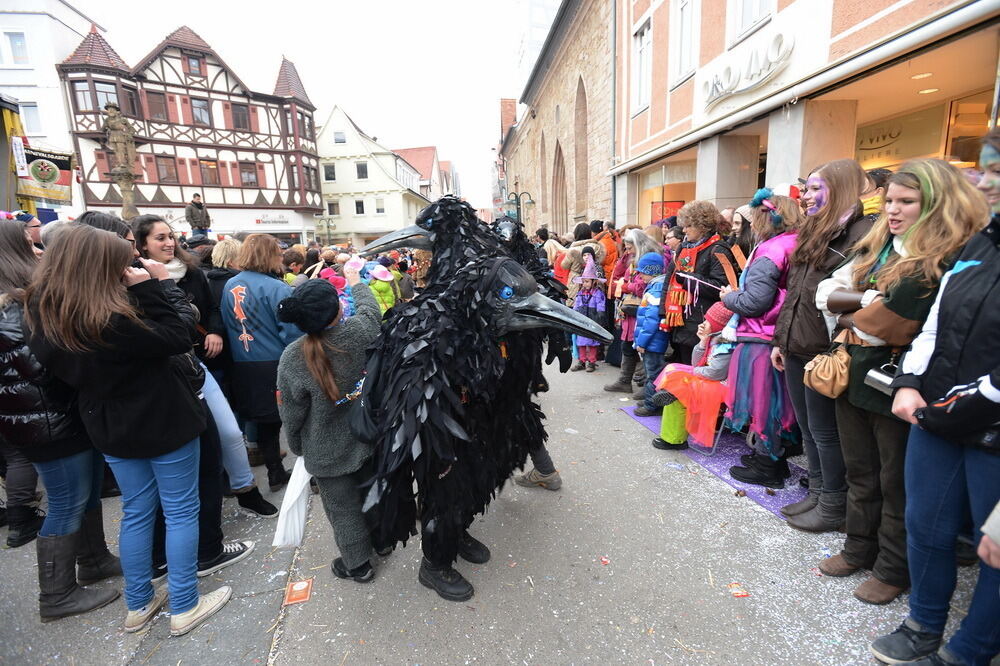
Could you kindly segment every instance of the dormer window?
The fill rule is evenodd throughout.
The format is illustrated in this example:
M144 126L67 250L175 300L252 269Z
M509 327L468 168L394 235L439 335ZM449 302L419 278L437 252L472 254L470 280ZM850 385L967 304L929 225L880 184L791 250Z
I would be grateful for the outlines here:
M200 76L205 76L204 67L204 63L202 57L187 55L186 58L189 74Z

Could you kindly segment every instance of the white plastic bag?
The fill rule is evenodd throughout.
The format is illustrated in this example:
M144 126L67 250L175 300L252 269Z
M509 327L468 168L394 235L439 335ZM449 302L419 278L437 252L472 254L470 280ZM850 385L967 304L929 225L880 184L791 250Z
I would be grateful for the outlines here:
M289 481L286 488L279 514L272 546L279 547L300 545L303 537L307 514L310 491L310 480L312 476L306 470L303 456L296 459Z

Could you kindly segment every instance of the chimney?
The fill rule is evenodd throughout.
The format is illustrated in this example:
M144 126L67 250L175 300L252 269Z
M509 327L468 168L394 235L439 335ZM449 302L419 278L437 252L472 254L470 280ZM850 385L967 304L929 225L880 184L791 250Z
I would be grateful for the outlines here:
M501 133L500 140L502 142L509 129L516 121L516 114L517 100L512 98L501 98L500 102L501 118Z

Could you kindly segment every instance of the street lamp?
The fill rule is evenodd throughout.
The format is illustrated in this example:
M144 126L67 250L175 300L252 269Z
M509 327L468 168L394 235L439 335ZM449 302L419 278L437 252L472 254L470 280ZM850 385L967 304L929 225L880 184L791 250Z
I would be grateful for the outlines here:
M522 207L526 213L529 207L535 204L529 192L512 192L508 194L506 203L504 204L505 212L523 224L525 221L522 217Z

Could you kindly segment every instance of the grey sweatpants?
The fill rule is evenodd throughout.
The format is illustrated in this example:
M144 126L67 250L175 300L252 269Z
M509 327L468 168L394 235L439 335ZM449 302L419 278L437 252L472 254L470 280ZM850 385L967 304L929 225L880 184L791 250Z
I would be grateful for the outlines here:
M345 565L349 569L355 569L369 560L373 552L370 534L362 509L363 491L360 485L371 476L360 470L351 474L334 477L315 477L326 515L333 529L335 540Z

